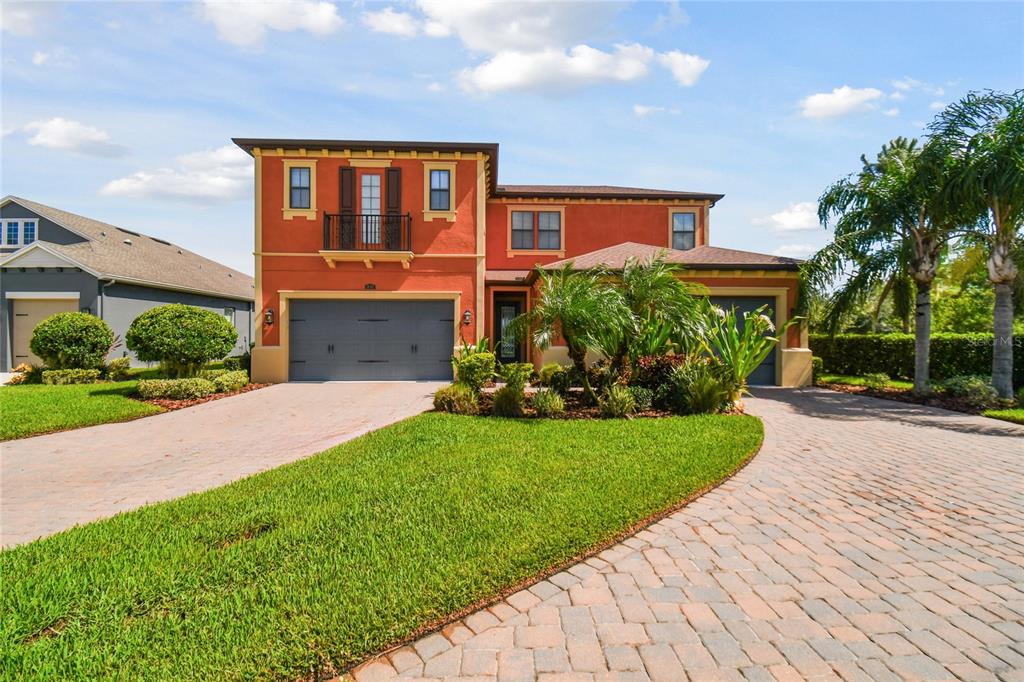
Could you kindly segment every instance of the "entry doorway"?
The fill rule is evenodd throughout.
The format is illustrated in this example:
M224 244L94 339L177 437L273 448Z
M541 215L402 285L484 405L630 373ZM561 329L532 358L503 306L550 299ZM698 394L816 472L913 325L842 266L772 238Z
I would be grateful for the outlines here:
M493 332L494 346L496 358L499 363L520 362L525 361L525 340L517 339L506 332L507 328L513 319L525 312L526 299L525 294L510 293L495 293L493 303Z

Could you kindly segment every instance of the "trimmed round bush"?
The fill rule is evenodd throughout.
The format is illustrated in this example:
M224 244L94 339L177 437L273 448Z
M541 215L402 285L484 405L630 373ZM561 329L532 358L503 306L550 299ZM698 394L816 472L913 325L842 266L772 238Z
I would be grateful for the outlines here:
M106 367L106 378L112 381L122 381L128 379L130 367L130 358L126 357L121 357L113 360L108 363Z
M530 402L540 417L552 417L562 415L565 411L564 400L558 392L550 388L542 388L535 393Z
M442 412L471 415L477 414L479 410L477 392L465 384L457 383L436 390L434 395L433 404L435 409Z
M879 391L886 389L891 385L891 378L886 373L868 373L863 378L864 384L868 389Z
M521 390L517 390L511 386L506 385L495 392L493 398L493 412L495 416L517 418L524 416L523 403L524 397Z
M46 366L51 369L91 369L100 367L114 340L113 332L107 323L92 314L78 312L57 313L45 319L35 327L30 344L31 351L43 360Z
M478 352L463 358L458 362L457 377L457 382L465 385L477 392L489 381L494 377L496 361L494 354L489 352Z
M540 385L554 390L563 395L567 393L571 384L571 376L568 369L557 363L550 363L541 368L538 377Z
M216 392L216 387L213 381L200 378L186 378L182 379L163 379L141 380L137 389L140 396L145 399L164 398L179 400L197 399L211 395Z
M42 373L42 383L49 385L87 384L96 383L100 377L100 369L79 369L44 370Z
M948 393L964 401L976 409L985 409L995 407L999 402L999 395L995 388L991 385L989 377L980 375L966 375L949 378L941 384L942 389Z
M236 370L234 371L227 371L213 379L217 392L221 393L237 391L248 385L249 381L249 376L247 372L243 370Z
M149 310L135 319L126 333L125 340L127 347L135 352L141 361L160 362L165 372L172 377L192 377L208 362L225 357L235 345L238 335L233 325L222 316L212 311L182 304L171 304Z

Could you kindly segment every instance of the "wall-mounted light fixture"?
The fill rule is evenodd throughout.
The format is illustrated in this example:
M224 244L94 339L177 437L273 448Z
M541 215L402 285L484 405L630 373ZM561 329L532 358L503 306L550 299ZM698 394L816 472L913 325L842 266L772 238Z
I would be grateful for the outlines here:
M264 312L264 322L266 326L272 326L274 323L274 313L273 309L268 307Z
M472 317L471 311L467 308L462 315L462 323L467 326L470 325Z

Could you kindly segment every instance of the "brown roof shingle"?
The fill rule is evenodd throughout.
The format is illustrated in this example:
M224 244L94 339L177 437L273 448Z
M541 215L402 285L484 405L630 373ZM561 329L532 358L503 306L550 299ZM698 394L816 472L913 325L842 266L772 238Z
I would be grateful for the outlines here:
M249 300L254 298L254 281L252 277L168 242L26 199L11 196L7 198L45 218L85 237L88 241L70 244L43 243L49 249L70 259L103 277L128 279L164 288L195 291Z
M624 242L619 244L547 264L542 268L550 270L557 269L571 263L575 269L589 269L599 267L604 267L615 270L621 269L629 258L649 260L663 253L666 261L681 264L693 269L798 270L801 260L712 246L700 246L687 250L675 250L653 245L630 242Z

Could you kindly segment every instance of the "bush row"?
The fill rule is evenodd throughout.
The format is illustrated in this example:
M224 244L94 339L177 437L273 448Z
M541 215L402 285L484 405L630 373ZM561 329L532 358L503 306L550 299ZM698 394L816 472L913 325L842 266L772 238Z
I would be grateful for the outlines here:
M138 393L144 399L167 398L177 400L198 399L217 393L229 392L241 389L248 384L249 378L245 370L219 372L213 379L201 377L176 379L151 379L138 381Z
M814 355L821 358L824 372L828 373L859 376L881 373L904 379L912 379L914 368L914 336L909 334L843 334L832 337L825 335L810 335L809 345ZM952 333L937 333L931 337L930 366L932 380L939 381L963 375L991 375L993 335L981 333L956 334ZM1024 385L1024 338L1014 338L1014 385Z
M42 373L42 383L50 385L86 384L98 382L100 375L100 370L96 369L58 369L54 370L44 370Z

